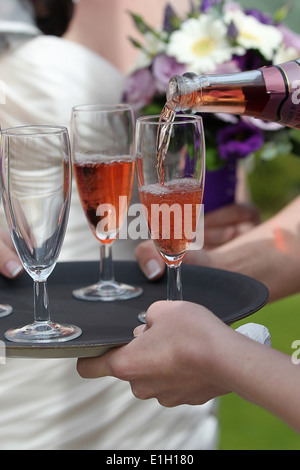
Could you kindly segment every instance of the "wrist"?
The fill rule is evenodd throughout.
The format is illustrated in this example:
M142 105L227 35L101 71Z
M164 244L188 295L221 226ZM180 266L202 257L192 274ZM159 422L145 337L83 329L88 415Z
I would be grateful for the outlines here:
M216 384L228 393L233 391L233 372L235 373L239 367L238 360L240 354L239 339L238 334L228 326L224 324L224 327L221 335L215 336L213 342L211 349L211 353L209 357L209 369Z
M224 323L212 313L209 317L200 316L197 323L193 322L193 332L189 335L190 342L185 346L190 369L195 371L199 384L206 380L208 389L212 392L211 398L228 393L232 391L231 376L231 367L239 353L238 339L237 335L241 336Z

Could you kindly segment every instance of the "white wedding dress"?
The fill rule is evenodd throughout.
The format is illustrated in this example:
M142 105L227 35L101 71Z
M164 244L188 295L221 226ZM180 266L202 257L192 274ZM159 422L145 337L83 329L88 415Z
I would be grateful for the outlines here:
M0 450L88 450L189 449L211 449L215 447L218 426L214 401L202 406L182 406L170 409L161 407L156 400L140 401L133 397L129 384L112 378L93 380L84 380L76 373L76 359L7 359L5 366L0 364ZM18 41L13 41L9 49L0 50L0 79L5 86L5 102L0 105L0 123L2 128L28 124L49 124L69 126L72 106L85 103L115 103L119 101L124 79L115 68L96 54L77 44L55 37L36 35L36 30L26 27L27 38L20 36ZM86 221L74 186L69 223L60 261L99 260L99 245L92 235ZM134 259L134 243L127 240L116 242L114 250L115 258ZM2 213L0 226L7 226ZM5 31L4 23L1 31Z

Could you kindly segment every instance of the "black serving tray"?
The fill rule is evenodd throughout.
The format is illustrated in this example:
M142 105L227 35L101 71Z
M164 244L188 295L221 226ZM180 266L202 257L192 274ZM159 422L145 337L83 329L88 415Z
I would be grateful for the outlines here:
M23 326L33 321L33 281L26 272L13 281L0 276L0 303L7 303L13 306L13 313L6 317L0 318L0 340L5 342L6 357L60 358L77 357L89 357L102 355L111 348L125 344L132 340L134 328L139 324L137 317L140 312L148 308L154 301L166 299L166 276L155 282L149 282L144 276L135 262L115 262L115 277L118 281L143 287L143 294L135 299L112 302L90 302L76 299L71 295L74 289L95 283L99 276L99 262L71 262L57 264L48 281L50 302L51 319L56 322L71 323L81 327L83 334L76 339L62 343L42 344L13 343L4 339L4 334L9 328ZM268 300L268 290L263 284L254 279L235 273L211 268L182 265L183 296L185 300L204 305L227 324L231 324L254 313L264 306Z

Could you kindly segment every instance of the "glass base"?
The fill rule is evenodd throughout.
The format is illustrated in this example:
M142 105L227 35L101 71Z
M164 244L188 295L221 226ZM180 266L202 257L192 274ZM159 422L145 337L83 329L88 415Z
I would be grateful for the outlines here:
M33 324L27 325L23 327L17 328L13 328L7 331L4 335L6 339L13 342L32 343L40 343L61 342L68 341L74 339L78 337L82 334L82 330L78 327L73 325L69 325L61 324L50 322L34 322Z
M131 286L124 284L120 284L116 282L104 282L96 284L90 286L73 291L74 297L81 300L94 301L106 301L125 300L137 297L143 293L143 289L138 287Z
M10 305L6 304L0 304L0 318L10 315L12 313L13 309Z
M145 324L146 322L146 311L142 311L144 312L140 312L138 315L138 319L140 322Z

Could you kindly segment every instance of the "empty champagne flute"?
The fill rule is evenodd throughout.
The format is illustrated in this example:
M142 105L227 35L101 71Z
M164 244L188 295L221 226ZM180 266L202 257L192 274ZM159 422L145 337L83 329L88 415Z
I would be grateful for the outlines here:
M166 121L159 116L146 116L137 119L136 130L136 168L140 200L147 220L150 234L158 251L166 263L168 272L167 295L167 300L182 300L181 263L189 248L199 248L201 236L197 241L197 227L200 217L205 175L205 146L203 124L200 116L174 115L170 121ZM139 319L143 322L143 314Z
M17 252L25 270L33 278L34 290L34 320L32 324L8 330L5 334L6 339L16 342L37 343L44 343L68 341L77 337L83 332L77 326L54 323L50 318L50 311L47 287L47 279L55 267L64 238L67 225L70 205L72 172L70 145L68 131L65 127L42 126L22 126L1 131L1 172L2 192L4 208L11 236Z
M73 294L76 298L91 301L105 301L124 300L139 296L142 292L141 288L117 282L114 276L114 269L112 257L112 247L126 218L133 187L135 161L133 153L134 119L133 110L129 105L84 105L73 108L72 113L72 150L74 171L80 200L92 233L100 243L100 279L95 284L75 290Z

